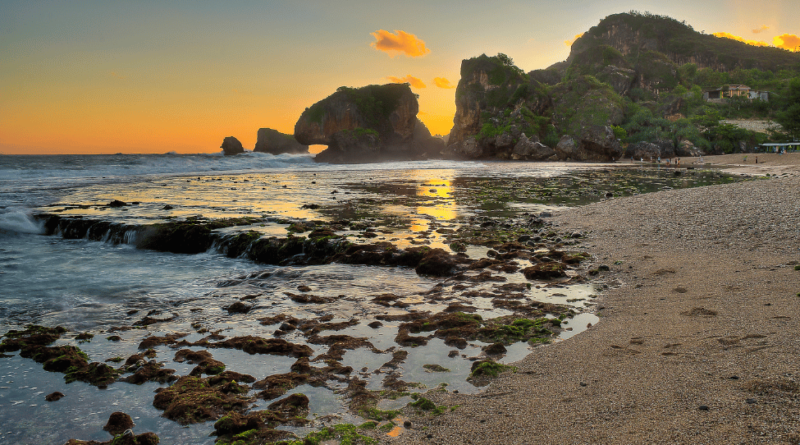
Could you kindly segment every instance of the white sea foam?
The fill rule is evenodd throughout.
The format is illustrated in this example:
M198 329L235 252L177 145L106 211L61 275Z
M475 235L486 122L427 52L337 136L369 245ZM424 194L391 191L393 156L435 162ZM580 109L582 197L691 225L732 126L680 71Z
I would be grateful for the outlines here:
M0 213L0 232L12 232L34 234L40 234L44 232L43 225L33 219L27 214L25 212L17 211L12 211L4 213Z

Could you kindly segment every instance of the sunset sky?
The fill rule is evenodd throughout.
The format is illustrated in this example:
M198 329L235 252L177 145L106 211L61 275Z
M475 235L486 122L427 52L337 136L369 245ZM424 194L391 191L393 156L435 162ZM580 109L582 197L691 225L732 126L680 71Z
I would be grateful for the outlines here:
M83 1L58 2L2 0L0 10L0 154L217 152L224 136L236 136L248 150L253 148L258 128L269 127L291 134L301 111L342 87L407 81L420 96L420 118L435 135L450 131L455 108L454 99L461 60L483 54L507 53L524 70L544 68L569 56L568 42L610 14L632 10L648 11L686 21L699 31L728 34L750 41L790 45L800 32L800 9L796 0L746 1L543 1L303 1L143 1L129 2Z

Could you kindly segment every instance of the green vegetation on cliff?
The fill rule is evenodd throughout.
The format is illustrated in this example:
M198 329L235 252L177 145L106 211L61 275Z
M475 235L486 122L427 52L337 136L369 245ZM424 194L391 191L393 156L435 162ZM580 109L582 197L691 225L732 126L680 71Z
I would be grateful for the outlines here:
M777 48L757 47L695 31L690 25L668 17L633 11L607 17L574 42L568 59L545 70L536 70L526 74L502 53L492 57L482 55L462 62L461 77L456 93L457 115L450 143L459 143L474 135L480 149L473 151L481 156L501 156L520 139L522 132L553 148L562 134L577 138L590 126L611 126L617 138L625 143L670 141L674 147L695 147L714 153L747 150L770 139L778 141L800 136L800 93L792 93L800 88L800 54ZM724 123L724 119L762 119L781 123L785 132L757 133ZM769 101L751 100L746 94L708 102L703 93L714 89L728 92L735 85L745 85L755 91L767 92Z

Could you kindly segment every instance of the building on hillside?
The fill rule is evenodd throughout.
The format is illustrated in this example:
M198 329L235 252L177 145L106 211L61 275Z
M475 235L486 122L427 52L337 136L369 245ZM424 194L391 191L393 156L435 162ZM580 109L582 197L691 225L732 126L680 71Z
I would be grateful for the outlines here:
M762 92L753 90L748 86L739 84L734 84L716 88L706 89L703 93L703 97L705 101L716 100L720 100L724 98L741 97L747 98L751 100L760 99L758 100L768 101L770 92L766 91Z

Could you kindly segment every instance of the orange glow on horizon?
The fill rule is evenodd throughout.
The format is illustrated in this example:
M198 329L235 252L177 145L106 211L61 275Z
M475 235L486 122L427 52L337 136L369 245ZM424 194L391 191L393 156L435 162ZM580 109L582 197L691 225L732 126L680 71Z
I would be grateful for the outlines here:
M711 34L716 37L721 38L726 38L738 41L752 46L765 47L769 46L767 42L744 39L743 37L738 36L725 32L718 32Z
M782 34L784 35L777 36L773 38L773 43L776 47L789 50L795 52L800 51L800 39L797 35L791 34Z

